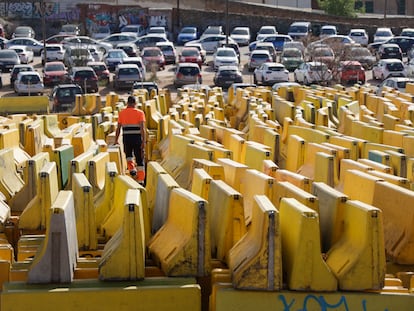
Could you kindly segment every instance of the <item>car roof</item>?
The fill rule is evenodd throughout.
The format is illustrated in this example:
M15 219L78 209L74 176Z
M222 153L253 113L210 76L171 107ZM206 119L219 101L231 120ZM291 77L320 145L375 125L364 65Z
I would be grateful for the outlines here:
M20 74L18 75L36 75L40 76L40 74L36 71L22 71L18 73Z
M179 63L178 62L177 67L195 67L199 68L199 65L197 63L193 63L185 62L183 63Z
M72 67L72 71L79 71L86 70L90 71L92 70L93 72L93 68L92 68L88 66L74 66L76 67Z
M221 65L223 66L219 66L218 71L227 70L236 70L240 71L239 67L234 65Z
M138 65L134 64L118 64L117 67L120 68L138 68Z

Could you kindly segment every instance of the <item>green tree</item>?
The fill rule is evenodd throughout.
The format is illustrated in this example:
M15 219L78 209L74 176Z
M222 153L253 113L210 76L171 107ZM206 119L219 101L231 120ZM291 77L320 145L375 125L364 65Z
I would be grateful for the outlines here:
M345 16L352 17L356 16L355 5L355 0L318 0L319 4L319 5L327 14L339 16Z

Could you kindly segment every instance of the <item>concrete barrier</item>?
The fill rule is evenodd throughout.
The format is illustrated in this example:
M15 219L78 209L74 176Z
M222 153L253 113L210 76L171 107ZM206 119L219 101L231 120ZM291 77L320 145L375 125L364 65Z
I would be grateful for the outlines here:
M102 280L110 280L114 281L127 280L142 280L145 276L145 241L143 207L141 201L139 189L129 189L126 194L125 200L123 204L123 220L122 225L117 232L106 244L102 254L102 258L99 263L99 278Z
M108 163L110 159L108 152L100 152L88 161L88 167L87 165L86 175L91 184L93 188L93 194L96 195L100 191L102 191L105 185L105 169L106 163Z
M264 195L255 195L252 210L252 219L251 226L247 232L231 249L229 253L229 266L232 276L233 287L237 289L268 291L279 291L282 287L282 265L281 242L281 235L279 223L279 213L268 198Z
M0 99L0 112L2 115L6 115L18 113L30 113L43 114L49 112L49 100L48 96L25 96L23 97L19 96L14 97L5 97Z
M241 194L229 186L224 181L218 180L212 180L210 186L210 190L208 198L210 213L210 218L211 246L212 258L218 259L224 263L228 263L228 253L230 250L242 237L247 231L244 219L243 200Z
M176 188L171 191L169 203L169 211L167 220L164 224L151 239L148 245L150 253L167 276L205 276L209 274L211 269L210 242L209 227L210 229L209 218L207 212L207 201L182 188Z
M44 240L29 269L27 282L32 284L45 283L68 283L72 282L78 254L78 246L76 234L76 225L73 194L69 191L60 191L50 209L46 212L51 214L47 217L48 221L47 225L48 229Z
M340 240L332 246L327 255L326 263L330 268L337 278L340 290L354 290L381 289L384 284L386 265L385 260L383 227L381 210L367 204L357 201L347 201L343 216L344 226L344 231ZM353 251L349 252L351 246Z
M283 198L280 202L280 229L282 240L282 262L285 273L287 285L290 290L313 291L336 291L337 287L337 281L322 257L321 251L319 221L317 212L305 206L295 199L291 198Z
M2 164L0 168L0 190L6 198L7 201L11 199L16 194L21 191L24 186L24 182L20 176L17 172L12 148L0 149L0 160Z
M212 178L205 170L200 168L195 168L197 169L193 169L192 179L191 192L201 197L206 200L208 200L210 188L210 185L213 179Z

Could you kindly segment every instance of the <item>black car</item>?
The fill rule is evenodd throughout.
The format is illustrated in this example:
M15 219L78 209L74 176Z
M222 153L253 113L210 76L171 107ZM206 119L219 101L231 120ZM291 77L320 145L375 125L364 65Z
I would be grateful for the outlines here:
M74 107L76 95L80 95L84 94L83 90L79 85L75 84L62 84L54 87L51 94L51 99L53 103L53 109L52 107L53 112L59 112L70 111Z
M0 68L1 72L10 72L14 66L20 64L20 59L16 51L14 50L10 50L6 49L4 50L0 50Z
M402 60L403 58L403 54L400 48L397 44L383 43L379 48L377 54L379 59L387 59L394 58Z
M414 39L413 37L403 36L396 36L386 41L385 43L390 44L396 44L400 47L403 54L406 54L409 49L414 46Z
M234 83L242 83L243 81L242 74L237 66L220 66L214 77L214 84L217 86L224 87L222 88L227 88Z

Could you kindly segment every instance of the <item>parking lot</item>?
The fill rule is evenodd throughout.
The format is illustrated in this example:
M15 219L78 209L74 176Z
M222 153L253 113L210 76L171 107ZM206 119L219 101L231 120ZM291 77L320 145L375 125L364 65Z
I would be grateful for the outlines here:
M153 73L148 70L146 77L147 80L155 80L160 88L168 88L174 96L176 89L173 84L175 65L167 65L165 69ZM248 83L253 83L253 73L248 71L247 66L249 55L249 51L247 45L240 48L241 55L240 66L243 76L243 82ZM213 56L212 54L207 54L206 64L202 66L202 83L210 86L214 86L213 80L215 73L212 66ZM3 86L0 90L0 96L5 97L12 96L16 96L16 95L13 89L10 85L10 73L2 73L1 75ZM108 86L99 86L99 94L102 96L106 96L109 92L114 91L112 81ZM33 65L40 74L42 70L41 58L39 56L35 56ZM380 83L380 81L372 80L372 74L370 70L366 72L367 82L368 83L374 86ZM124 90L116 92L121 95L125 95L128 94L128 90ZM289 72L289 80L294 81L293 73ZM49 95L51 91L51 88L47 88L44 95ZM182 48L182 46L177 46L177 55Z

